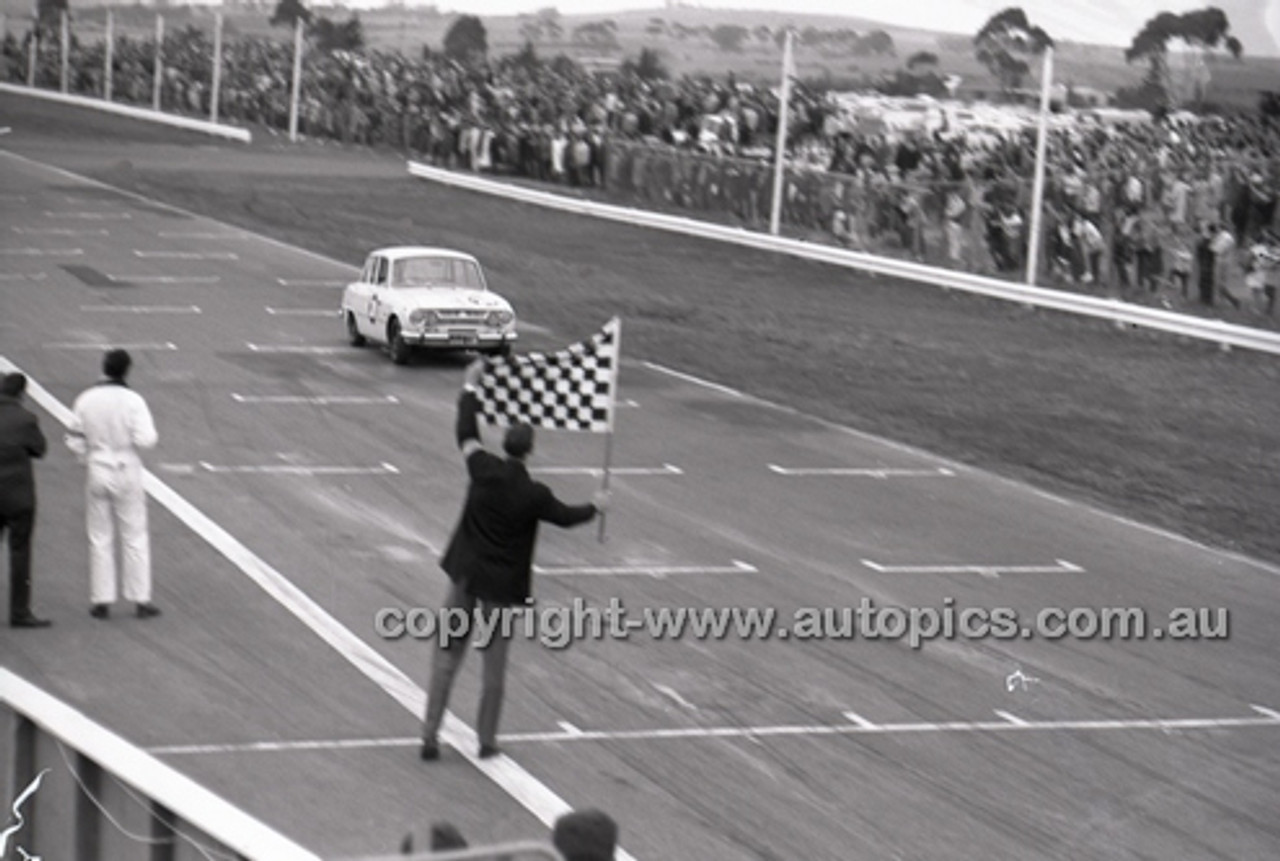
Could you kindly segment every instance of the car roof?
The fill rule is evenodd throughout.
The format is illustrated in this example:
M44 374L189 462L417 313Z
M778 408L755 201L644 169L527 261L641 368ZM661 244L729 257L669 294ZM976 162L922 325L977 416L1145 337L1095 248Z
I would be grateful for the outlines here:
M409 257L432 256L456 258L478 262L474 256L457 250L439 247L423 246L393 246L376 249L370 254L376 254L395 259Z

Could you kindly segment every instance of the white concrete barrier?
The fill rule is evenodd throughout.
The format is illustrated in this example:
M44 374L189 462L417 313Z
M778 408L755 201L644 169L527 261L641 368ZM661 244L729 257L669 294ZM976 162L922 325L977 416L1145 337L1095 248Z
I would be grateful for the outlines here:
M839 248L639 209L589 201L503 183L479 175L450 171L411 161L407 167L412 176L452 186L573 213L731 243L991 297L997 299L1163 331L1218 344L1280 355L1280 333L1109 299L1022 284Z
M0 83L0 92L22 95L116 114L136 119L168 125L206 134L223 137L245 143L251 142L251 133L246 129L120 103L106 101L100 98L69 94L7 83Z

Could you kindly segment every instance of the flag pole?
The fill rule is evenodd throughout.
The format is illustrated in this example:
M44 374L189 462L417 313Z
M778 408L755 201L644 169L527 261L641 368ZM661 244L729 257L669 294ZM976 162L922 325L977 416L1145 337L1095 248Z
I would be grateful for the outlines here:
M609 419L605 440L601 490L605 495L609 492L614 434L614 420L616 412L618 378L621 364L621 318L613 318L618 322L614 328L615 332L613 379L610 388ZM598 543L604 543L606 535L607 510L600 511L598 530Z
M787 123L793 70L792 41L793 31L789 28L785 33L780 103L775 148L775 158L770 223L770 235L779 234L784 180L785 150L787 134Z

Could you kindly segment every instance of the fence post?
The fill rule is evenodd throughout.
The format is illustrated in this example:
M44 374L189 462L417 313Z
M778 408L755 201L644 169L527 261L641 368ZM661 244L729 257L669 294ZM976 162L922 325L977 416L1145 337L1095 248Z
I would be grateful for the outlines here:
M66 94L68 90L69 54L69 18L67 10L63 9L60 13L60 69L59 73L60 83L60 92Z
M211 92L210 122L218 123L220 93L221 71L223 24L223 19L221 11L215 13L215 19Z
M106 19L104 73L104 90L103 99L108 102L112 101L113 89L114 21L112 9L108 9L106 13Z
M102 831L101 826L102 818L97 803L101 795L102 769L97 763L82 753L77 752L75 756L75 775L81 791L75 795L75 844L77 861L99 861L101 854Z
M303 35L303 21L300 15L295 21L294 55L292 88L290 100L289 127L289 137L291 142L296 142L297 138L298 113L302 65Z
M778 235L780 227L780 216L784 191L785 155L791 81L794 74L793 47L793 30L787 29L785 36L783 52L782 76L776 144L773 185L773 195L771 203L770 231L771 235Z
M39 51L39 37L37 29L33 29L29 43L29 48L27 86L34 88L36 78L37 62ZM36 26L38 27L38 19Z
M164 31L163 15L157 14L156 19L153 95L152 104L153 110L161 111L161 100L163 65L163 54L162 50Z

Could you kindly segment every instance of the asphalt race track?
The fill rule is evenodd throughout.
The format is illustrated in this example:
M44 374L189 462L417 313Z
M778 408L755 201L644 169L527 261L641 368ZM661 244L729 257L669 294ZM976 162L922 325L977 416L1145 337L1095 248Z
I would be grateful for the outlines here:
M539 549L539 610L619 604L635 619L647 608L775 608L782 628L803 608L1015 609L1024 625L1045 608L1141 608L1156 626L1176 607L1226 611L1230 637L1208 640L941 636L916 649L898 639L772 637L586 638L562 650L523 640L514 649L503 722L505 758L479 763L470 733L478 693L475 655L460 676L443 760L421 764L415 747L431 644L414 638L382 639L374 629L379 608L435 607L445 588L435 563L461 503L465 474L452 442L453 409L464 359L427 357L397 368L375 350L347 346L335 312L341 287L359 261L334 261L122 193L24 157L1 155L0 357L27 373L52 453L38 468L37 608L56 620L50 631L0 631L3 663L327 858L391 853L404 833L449 819L476 843L541 836L560 805L604 807L621 821L624 848L635 859L1273 859L1280 856L1280 601L1280 572L927 454L809 418L662 366L624 360L608 532L544 530ZM104 345L126 345L136 357L132 381L153 406L162 444L148 459L159 619L141 622L121 607L108 623L88 617L81 469L62 446L58 412L95 378ZM534 465L566 500L585 499L598 484L602 438L542 433ZM591 333L546 331L531 313L524 348L549 350Z

